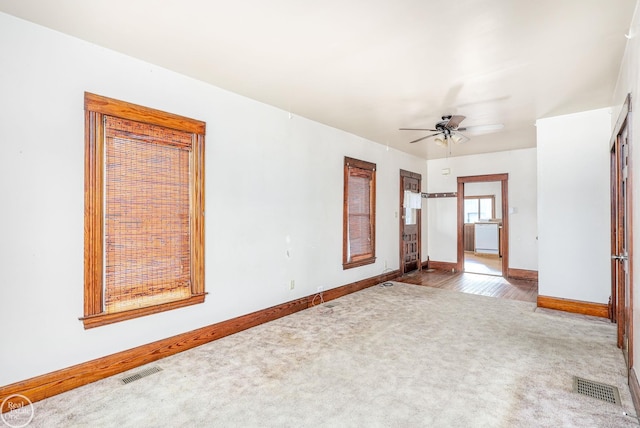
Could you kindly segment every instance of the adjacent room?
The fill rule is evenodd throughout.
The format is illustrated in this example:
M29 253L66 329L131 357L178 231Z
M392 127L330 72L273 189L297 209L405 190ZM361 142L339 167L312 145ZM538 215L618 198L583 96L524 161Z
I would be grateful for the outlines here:
M633 114L640 81L640 14L637 0L450 1L210 1L0 0L0 219L0 321L5 335L0 351L0 426L493 426L639 426L640 390L635 363L638 346L633 244L640 220L635 202L640 174L633 174L639 118Z

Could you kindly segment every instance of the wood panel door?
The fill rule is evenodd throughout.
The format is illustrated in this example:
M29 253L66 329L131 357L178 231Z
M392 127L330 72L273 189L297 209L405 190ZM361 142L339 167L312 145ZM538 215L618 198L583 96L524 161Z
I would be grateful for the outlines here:
M618 324L617 343L622 350L628 370L632 367L632 310L633 295L631 263L632 253L631 224L632 214L631 191L630 138L629 122L630 112L629 97L628 99L613 136L611 148L611 200L612 226L611 239L612 262L611 270L612 274L611 319Z
M420 254L421 244L421 208L415 208L421 205L421 175L407 171L400 170L400 269L402 274L416 270L421 270L422 266Z

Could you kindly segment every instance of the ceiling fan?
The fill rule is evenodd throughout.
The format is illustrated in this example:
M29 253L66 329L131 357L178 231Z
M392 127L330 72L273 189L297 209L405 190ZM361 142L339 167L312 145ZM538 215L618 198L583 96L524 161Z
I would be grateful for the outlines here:
M496 125L485 125L469 127L459 127L460 123L465 119L465 116L459 115L445 115L440 122L436 123L435 129L419 128L400 128L400 130L423 131L432 131L433 133L409 142L414 143L436 136L435 141L438 145L447 146L450 142L459 143L463 143L469 140L469 137L464 135L459 131L487 131L500 129L504 126L502 124Z

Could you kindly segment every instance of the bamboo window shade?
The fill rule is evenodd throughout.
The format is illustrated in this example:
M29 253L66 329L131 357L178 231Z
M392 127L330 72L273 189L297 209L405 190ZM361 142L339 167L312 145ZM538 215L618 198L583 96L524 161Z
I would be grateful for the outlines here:
M114 313L189 298L192 294L191 285L190 198L190 164L193 134L164 127L111 116L104 116L105 125L104 204L104 309L106 313Z
M348 231L349 253L349 261L351 261L359 256L372 254L371 228L371 214L370 210L371 204L371 191L372 171L364 170L359 168L349 167L348 190L349 194L348 203Z

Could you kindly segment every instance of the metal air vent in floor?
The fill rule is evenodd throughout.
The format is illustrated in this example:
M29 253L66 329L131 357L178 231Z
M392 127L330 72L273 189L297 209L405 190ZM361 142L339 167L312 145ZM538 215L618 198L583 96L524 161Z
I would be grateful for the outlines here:
M157 366L153 366L139 372L126 377L122 379L121 380L123 384L127 384L140 379L142 378L161 371L163 370L159 367Z
M621 405L620 395L617 387L612 386L574 376L573 379L573 391L585 395L611 403Z

